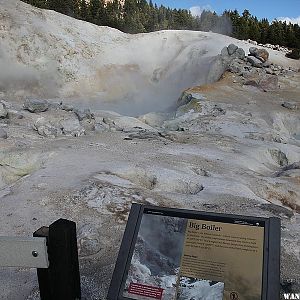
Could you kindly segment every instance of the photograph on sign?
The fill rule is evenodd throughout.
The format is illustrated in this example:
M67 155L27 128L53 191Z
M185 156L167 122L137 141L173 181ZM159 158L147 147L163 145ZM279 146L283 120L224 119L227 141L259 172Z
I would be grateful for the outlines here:
M210 299L217 300L222 300L224 291L224 283L215 281L201 279L188 277L180 277L180 282L179 280L177 299L180 300L201 299L205 299L209 297Z
M264 235L264 227L259 225L226 223L213 221L190 219L178 217L144 213L142 217L123 291L123 297L140 300L155 299L170 300L177 299L182 300L195 298L205 300L231 300L233 294L240 300L260 300L262 296L262 286Z

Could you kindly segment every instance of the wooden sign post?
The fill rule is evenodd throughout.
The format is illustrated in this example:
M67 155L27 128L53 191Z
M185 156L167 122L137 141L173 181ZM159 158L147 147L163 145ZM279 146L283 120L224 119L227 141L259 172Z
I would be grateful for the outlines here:
M49 266L47 269L37 269L41 300L70 300L81 299L80 279L76 232L76 224L71 221L63 219L59 219L48 227L42 227L34 233L34 237L46 237L48 250Z

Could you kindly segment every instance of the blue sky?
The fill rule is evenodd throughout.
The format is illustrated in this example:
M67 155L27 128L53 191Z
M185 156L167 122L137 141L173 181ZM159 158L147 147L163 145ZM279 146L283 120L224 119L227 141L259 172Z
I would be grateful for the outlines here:
M203 8L210 8L218 13L222 12L226 9L237 9L241 12L245 9L249 9L251 13L259 18L267 17L270 21L276 18L282 17L286 17L295 19L300 22L300 0L234 0L151 0L155 3L160 4L174 8L183 8L200 7L200 11Z

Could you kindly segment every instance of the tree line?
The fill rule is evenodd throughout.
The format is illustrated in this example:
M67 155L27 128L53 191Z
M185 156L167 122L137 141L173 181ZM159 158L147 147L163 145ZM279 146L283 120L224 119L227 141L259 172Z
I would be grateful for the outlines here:
M264 44L269 43L275 45L285 46L291 48L300 49L300 26L297 24L292 24L277 20L270 22L266 18L259 20L246 9L241 15L237 10L225 10L220 16L215 12L207 11L203 11L200 16L193 16L189 10L185 9L172 9L163 5L158 6L151 1L143 0L125 0L124 5L117 0L113 0L105 4L104 0L30 0L23 0L23 1L40 8L51 9L69 16L96 24L115 28L128 33L139 33L173 29L211 31L228 35L240 39L251 39Z
M298 24L294 24L288 23L284 21L275 20L270 23L266 18L259 20L255 16L251 15L248 10L244 10L241 16L236 9L235 11L225 11L224 14L228 15L232 23L232 28L233 30L232 35L239 39L251 39L263 44L269 43L274 45L278 45L285 46L291 48L296 48L300 49L300 27Z

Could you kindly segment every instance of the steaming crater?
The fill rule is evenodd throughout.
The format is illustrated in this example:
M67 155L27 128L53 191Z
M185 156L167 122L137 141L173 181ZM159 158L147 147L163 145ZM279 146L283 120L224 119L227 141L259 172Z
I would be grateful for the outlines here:
M1 28L0 63L1 69L9 70L9 74L5 73L0 74L8 83L0 86L0 92L6 96L14 97L35 96L44 98L67 97L69 102L88 105L93 109L105 109L114 110L124 114L134 115L154 111L162 111L171 106L178 98L183 90L189 87L207 83L214 80L209 77L210 67L216 55L220 53L223 46L233 42L247 51L249 44L223 35L205 32L179 31L165 31L132 35L123 33L115 29L99 26L65 16L55 12L38 9L17 0L0 0ZM277 53L271 51L271 57L275 62L279 59Z

